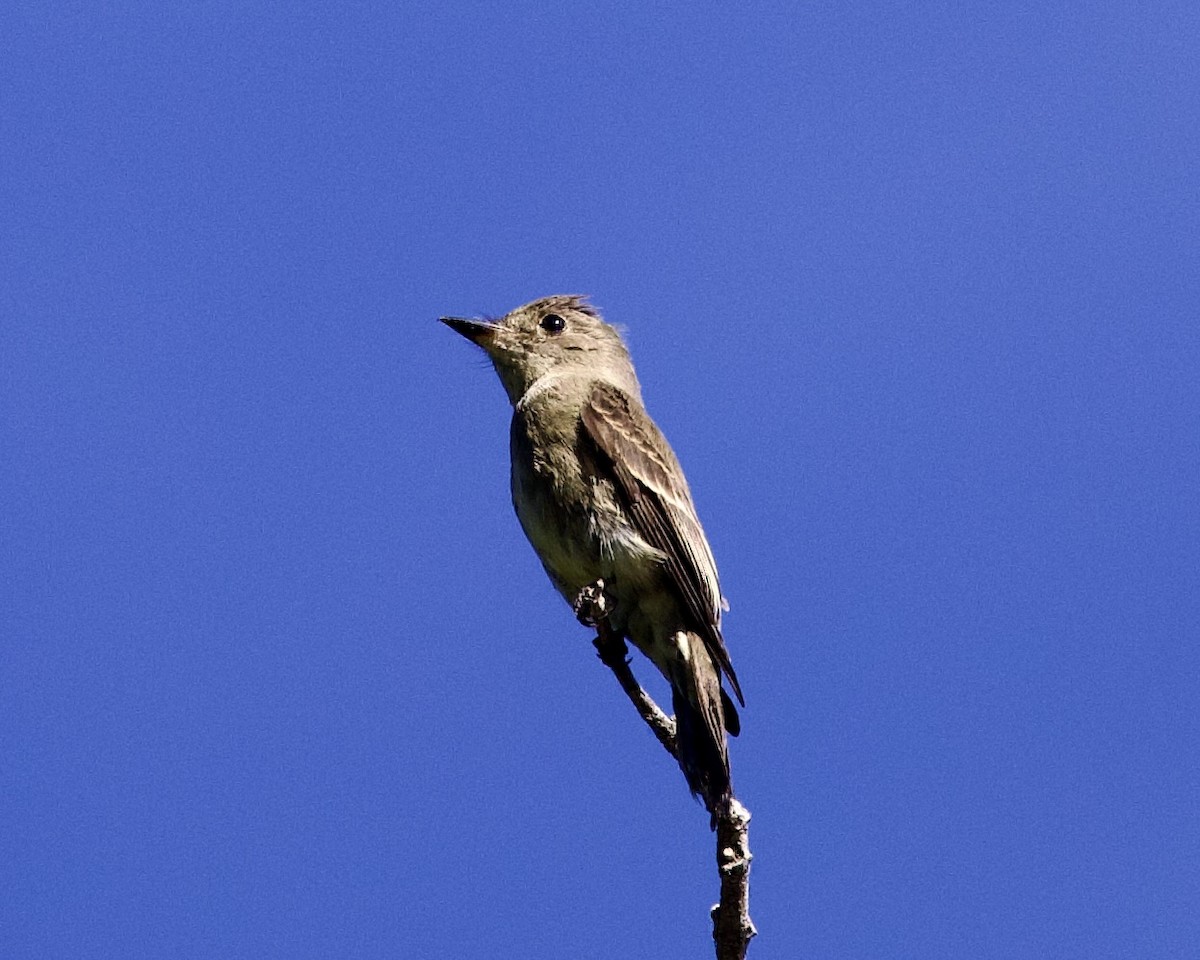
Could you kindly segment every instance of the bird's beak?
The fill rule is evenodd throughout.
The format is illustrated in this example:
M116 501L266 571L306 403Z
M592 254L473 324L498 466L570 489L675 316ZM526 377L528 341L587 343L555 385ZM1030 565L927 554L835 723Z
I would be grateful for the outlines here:
M472 319L453 317L441 317L440 321L469 340L478 344L493 330L494 324L484 321Z

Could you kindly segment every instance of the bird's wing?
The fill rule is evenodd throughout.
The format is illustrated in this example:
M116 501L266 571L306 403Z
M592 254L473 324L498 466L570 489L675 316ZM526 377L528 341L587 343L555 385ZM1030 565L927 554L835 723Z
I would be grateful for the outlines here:
M665 567L693 623L689 625L701 635L711 656L728 678L740 703L745 703L719 628L722 601L715 561L700 524L681 467L662 434L643 408L617 387L607 383L596 383L582 412L583 427L611 470L638 535L666 556Z

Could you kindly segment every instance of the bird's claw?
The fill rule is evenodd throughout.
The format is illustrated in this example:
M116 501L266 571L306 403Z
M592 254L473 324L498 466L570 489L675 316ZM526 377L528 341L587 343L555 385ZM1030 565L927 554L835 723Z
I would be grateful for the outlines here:
M572 605L577 619L582 625L592 628L598 627L601 622L606 619L611 609L611 598L604 592L604 579L599 579L593 583L586 586L580 591Z

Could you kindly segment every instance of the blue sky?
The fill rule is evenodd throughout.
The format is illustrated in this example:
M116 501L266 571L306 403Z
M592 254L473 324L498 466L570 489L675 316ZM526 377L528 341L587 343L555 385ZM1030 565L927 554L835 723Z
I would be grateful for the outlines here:
M752 811L754 958L1189 958L1200 955L1200 657L1195 646L1200 560L1200 201L1200 17L1189 3L594 5L495 4L13 3L0 12L2 267L0 271L0 740L0 957L25 958L707 957L707 909L717 892L707 820L549 585L511 514L507 486L507 403L487 365L436 316L500 312L545 293L584 292L626 329L650 408L683 459L732 604L725 635L748 699L732 760L737 790Z

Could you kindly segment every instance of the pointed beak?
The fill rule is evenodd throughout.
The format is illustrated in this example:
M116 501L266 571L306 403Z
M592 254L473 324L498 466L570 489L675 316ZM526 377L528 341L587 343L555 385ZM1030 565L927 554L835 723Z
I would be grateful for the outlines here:
M440 321L469 340L478 344L492 331L494 325L488 322L472 319L453 317L441 317Z

